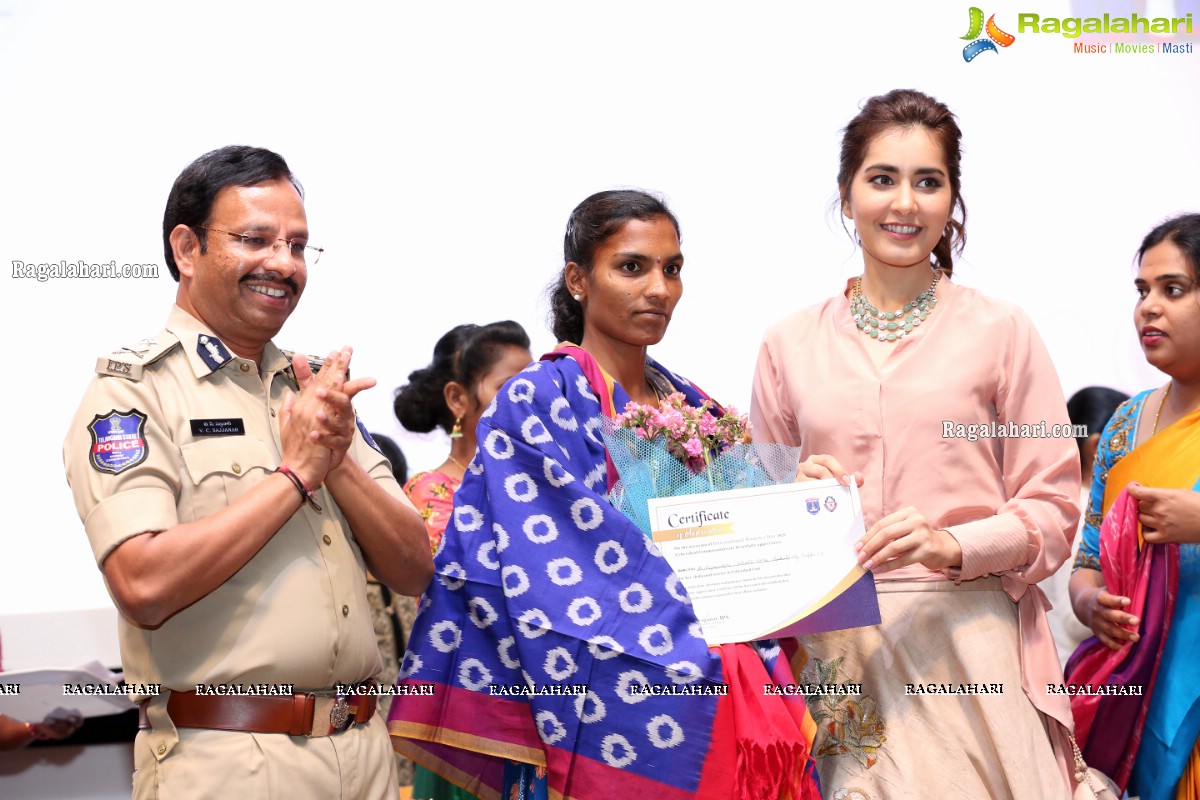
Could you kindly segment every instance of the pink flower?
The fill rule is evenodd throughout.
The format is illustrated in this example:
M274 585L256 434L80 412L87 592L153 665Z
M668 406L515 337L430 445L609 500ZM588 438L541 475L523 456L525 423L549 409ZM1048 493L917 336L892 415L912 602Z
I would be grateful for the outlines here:
M682 393L674 392L655 405L644 405L631 401L626 404L625 411L616 419L620 427L632 430L638 438L649 441L661 440L667 451L696 471L705 467L710 451L718 451L729 445L748 441L749 421L730 406L719 419L710 411L715 405L709 400L705 400L695 407L689 405Z
M677 438L682 438L688 434L688 421L684 413L677 409L671 409L666 411L662 415L663 427L671 432L671 434Z

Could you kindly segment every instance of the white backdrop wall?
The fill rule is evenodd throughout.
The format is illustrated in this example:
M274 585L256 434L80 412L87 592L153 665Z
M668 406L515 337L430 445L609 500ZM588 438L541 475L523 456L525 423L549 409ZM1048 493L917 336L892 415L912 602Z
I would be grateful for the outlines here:
M0 323L9 353L3 385L5 514L0 555L0 615L110 606L63 477L60 442L98 355L160 330L176 290L163 265L158 279L34 281L9 276L11 261L163 264L160 225L165 197L178 171L204 151L234 142L266 146L283 154L305 186L313 241L327 249L279 343L314 353L352 343L355 373L380 379L357 405L371 429L399 438L414 469L441 462L446 439L404 435L391 414L391 391L428 359L435 340L454 323L514 318L530 330L536 354L552 344L540 291L561 265L561 236L567 215L579 200L598 189L632 185L665 194L682 223L686 293L657 356L725 401L745 409L759 338L767 323L837 291L862 265L832 208L839 133L866 97L898 87L919 87L949 104L965 132L964 181L970 239L955 280L1021 304L1033 318L1051 350L1066 394L1093 382L1133 392L1163 379L1145 365L1132 331L1132 255L1145 232L1168 214L1200 209L1200 55L1082 55L1059 34L1019 34L1011 47L963 62L968 3L631 2L279 3L42 3L0 0ZM1200 2L1029 2L988 5L1001 27L1016 34L1016 14L1194 16L1200 31Z

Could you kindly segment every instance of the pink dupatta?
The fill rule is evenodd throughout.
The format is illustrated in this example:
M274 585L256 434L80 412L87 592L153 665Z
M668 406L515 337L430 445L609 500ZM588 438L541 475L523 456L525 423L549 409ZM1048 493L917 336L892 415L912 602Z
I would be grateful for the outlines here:
M1075 694L1071 700L1077 735L1086 762L1112 778L1122 791L1127 787L1141 740L1155 681L1174 610L1175 588L1178 584L1178 547L1167 545L1139 545L1137 502L1123 489L1105 516L1100 533L1101 570L1108 592L1131 598L1127 612L1141 620L1141 639L1113 651L1093 636L1083 642L1067 663L1066 674L1070 683L1099 688L1106 686L1142 686L1142 695Z

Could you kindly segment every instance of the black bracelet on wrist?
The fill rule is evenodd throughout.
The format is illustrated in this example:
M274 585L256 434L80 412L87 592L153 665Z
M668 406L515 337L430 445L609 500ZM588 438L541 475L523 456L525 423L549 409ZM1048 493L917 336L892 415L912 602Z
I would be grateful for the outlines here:
M273 471L288 477L300 494L302 501L302 506L306 503L316 511L321 513L322 509L313 498L313 492L306 488L302 480L296 473L286 466L281 465Z

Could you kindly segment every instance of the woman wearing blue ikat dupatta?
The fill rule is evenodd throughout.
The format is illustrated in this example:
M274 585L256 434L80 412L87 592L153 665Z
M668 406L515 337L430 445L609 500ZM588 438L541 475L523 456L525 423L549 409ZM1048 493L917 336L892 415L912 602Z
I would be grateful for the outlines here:
M457 494L453 517L436 558L438 574L424 597L401 671L401 685L413 693L397 698L389 724L396 749L483 798L735 798L819 799L810 748L816 728L802 700L765 695L766 684L796 682L787 657L775 641L708 648L685 590L654 545L605 498L614 478L600 428L629 401L652 403L677 390L696 406L706 395L647 357L646 348L661 341L682 291L678 223L662 202L638 191L593 194L572 213L565 240L566 265L552 295L555 335L567 343L508 382L479 423L477 453Z

